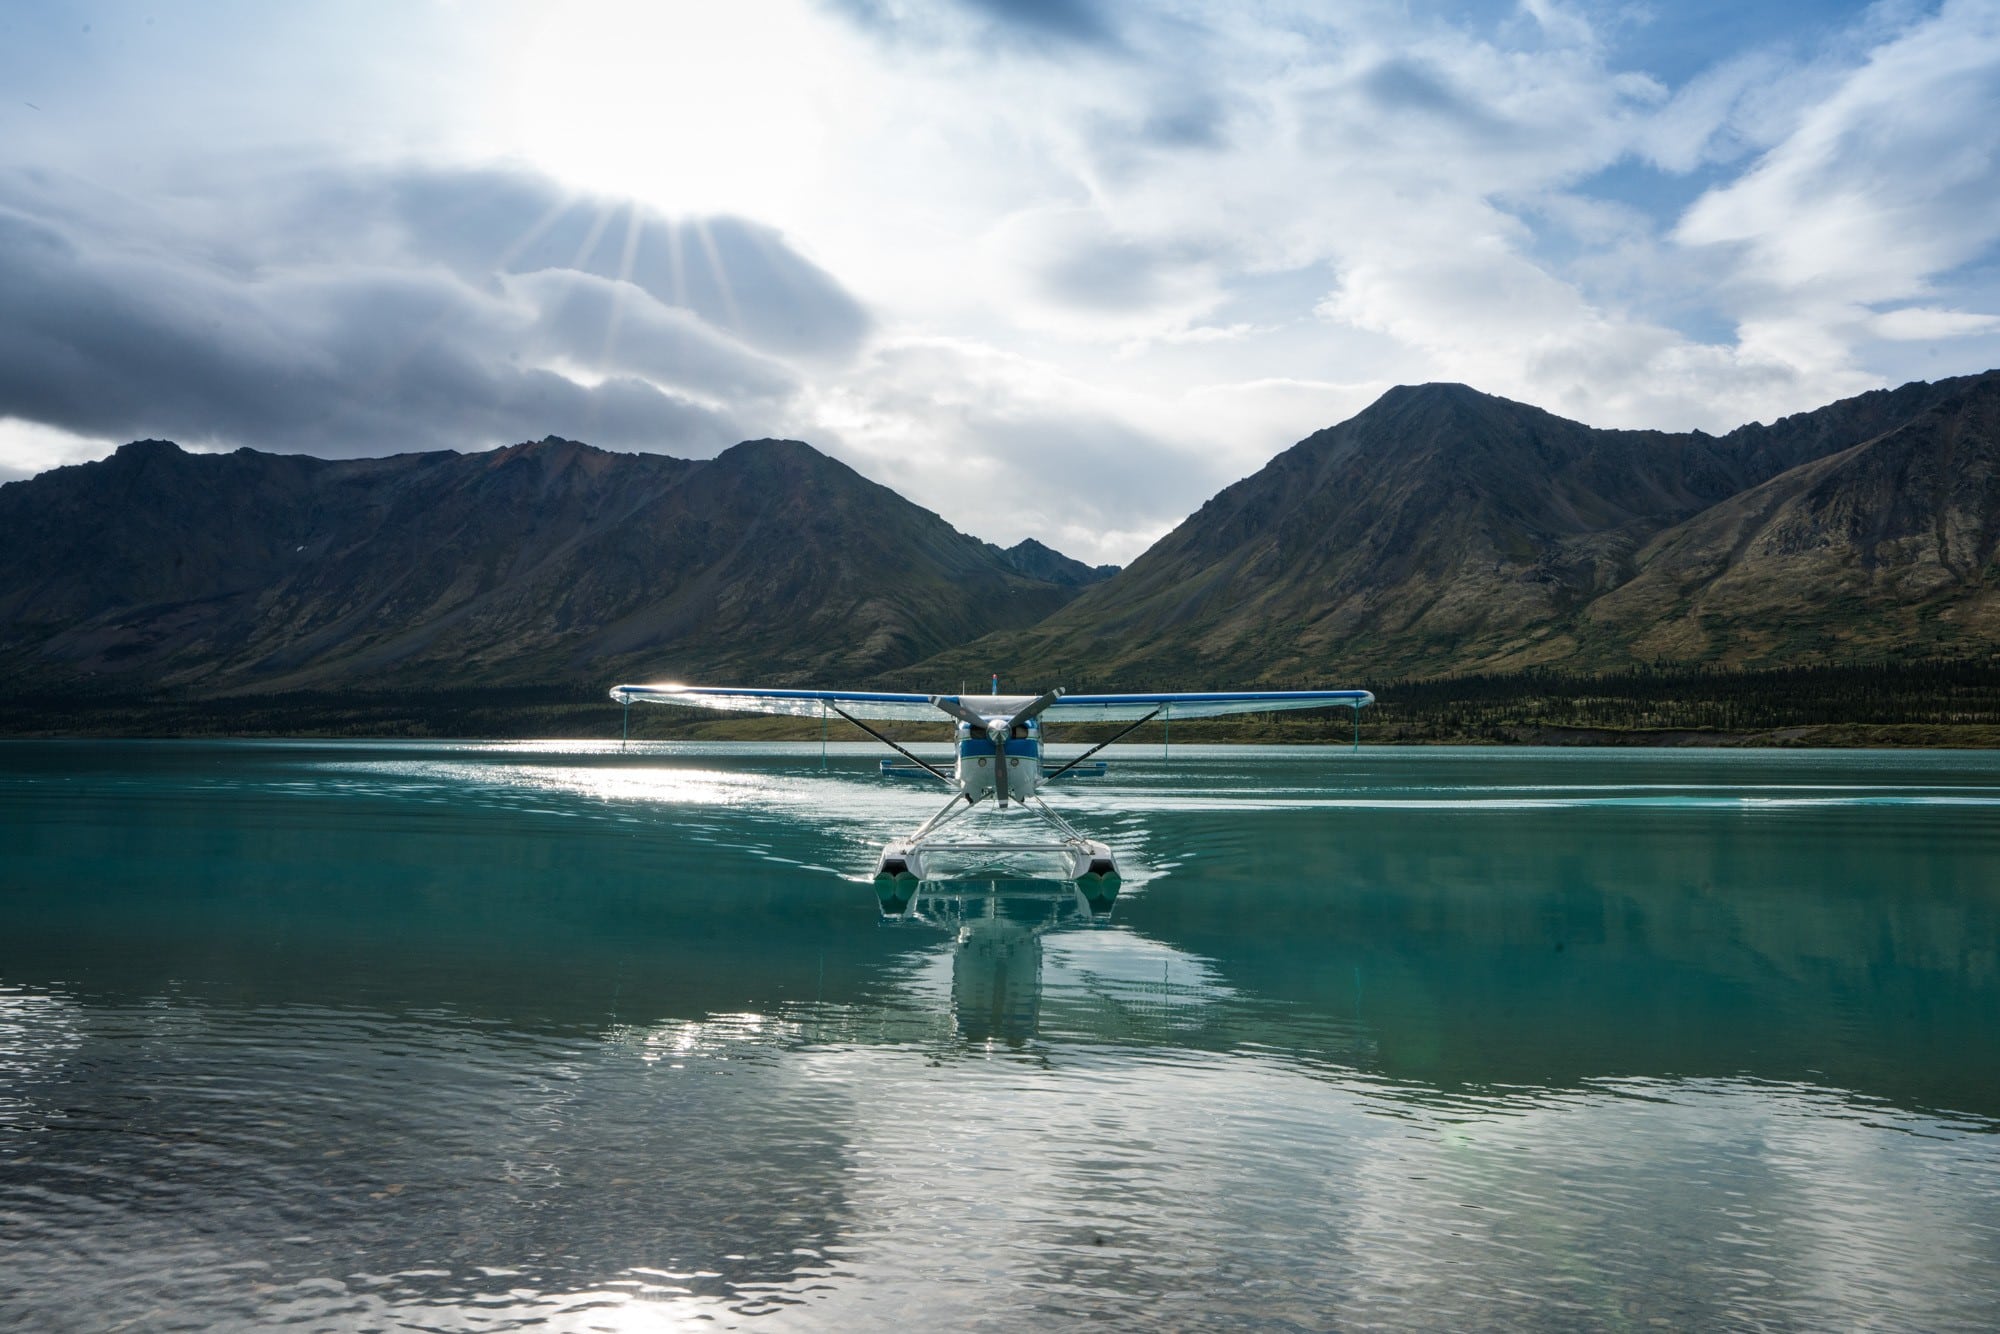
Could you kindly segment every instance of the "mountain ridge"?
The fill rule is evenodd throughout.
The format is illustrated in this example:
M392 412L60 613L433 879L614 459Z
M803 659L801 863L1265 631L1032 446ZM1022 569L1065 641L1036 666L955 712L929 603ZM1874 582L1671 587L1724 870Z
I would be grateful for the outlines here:
M471 455L444 451L345 461L257 452L193 455L165 441L134 442L107 459L0 486L0 660L17 683L130 678L199 691L575 679L614 669L863 674L902 664L989 627L1030 624L1073 595L1077 584L1033 577L999 551L799 441L746 441L707 461L615 452L552 437Z
M10 690L163 688L203 696L314 690L504 687L670 677L920 688L985 675L1072 688L1351 684L1546 667L1576 673L1666 662L1734 669L1840 662L1883 653L1978 654L2000 645L2000 371L1882 390L1723 434L1598 429L1455 383L1395 387L1355 416L1306 437L1210 499L1124 569L1086 566L1030 537L1007 549L973 537L802 441L750 439L705 460L616 452L553 436L477 453L439 451L336 460L255 451L193 455L166 441L136 440L106 458L0 486L0 670Z
M1662 533L1793 468L1893 431L1909 420L2000 378L1989 372L1930 384L1916 382L1726 433L1601 430L1459 385L1399 386L1349 420L1307 437L1218 494L1132 563L1031 630L950 650L917 669L956 673L990 662L1001 671L1164 686L1169 681L1302 684L1330 677L1420 676L1554 664L1610 668L1641 660L1581 614L1587 605L1638 576L1641 552Z

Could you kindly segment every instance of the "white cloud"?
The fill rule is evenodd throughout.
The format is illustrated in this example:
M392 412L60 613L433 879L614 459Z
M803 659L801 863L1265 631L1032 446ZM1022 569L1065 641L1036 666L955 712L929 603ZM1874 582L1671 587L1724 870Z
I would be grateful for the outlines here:
M52 269L15 232L11 289L52 298L0 335L18 355L1 410L93 437L169 433L338 452L423 443L472 445L557 430L607 442L703 453L735 435L789 434L886 464L957 525L995 540L1029 535L1114 560L1301 436L1352 412L1378 384L1454 379L1605 425L1725 428L1879 385L1893 372L1964 373L1995 346L1990 283L2000 91L1994 2L1880 5L1839 33L1771 20L1665 75L1642 58L1654 38L1697 50L1709 27L1665 7L1649 14L1537 0L1504 14L1397 3L1035 8L773 1L694 14L643 4L572 14L507 4L383 21L424 62L393 60L308 5L302 18L211 21L213 42L120 30L125 46L49 52L66 78L63 128L0 108L0 162L70 165L65 188L7 177L14 210L72 247ZM219 88L250 51L312 72L295 95L260 75L215 134ZM1093 480L1028 498L1052 454ZM945 479L969 474L994 483L977 504ZM549 176L596 189L569 199Z
M1178 523L1195 504L1235 477L1218 460L1185 451L1172 440L1135 427L1133 405L1030 359L968 341L913 337L884 339L839 387L811 396L802 413L858 470L952 520L961 529L1006 546L1032 536L1088 563L1123 563Z
M1877 315L1872 323L1876 335L1881 338L1902 341L1922 341L1963 337L2000 330L2000 316L1923 307L1909 307Z
M1204 384L1192 387L1173 401L1170 411L1184 432L1219 442L1241 439L1260 442L1236 452L1218 443L1216 458L1235 479L1255 471L1271 452L1267 442L1291 443L1356 414L1394 385L1390 379L1350 383L1283 377L1268 377L1244 381Z
M1925 296L1937 279L1988 251L2000 236L2000 213L1992 205L2000 189L2000 8L1990 3L1953 3L1877 48L1787 137L1738 179L1712 190L1690 209L1676 234L1687 245L1735 247L1743 256L1737 280L1763 309L1789 308L1826 318L1858 315L1858 307Z
M1163 241L1119 231L1102 210L1086 207L1053 207L1021 211L1004 219L985 237L985 247L996 267L1010 279L1016 319L1025 326L1050 330L1085 340L1109 340L1151 336L1175 338L1214 308L1224 296L1198 240Z
M938 108L930 134L985 143L1002 106L1014 143L1040 144L1039 167L1006 162L1007 178L1041 202L1003 214L943 302L902 307L906 324L953 318L997 347L1056 337L1064 360L1095 383L1172 404L1190 387L1135 351L1159 344L1193 345L1209 329L1245 329L1227 340L1266 364L1216 361L1212 383L1356 378L1351 364L1312 361L1315 347L1350 353L1353 332L1393 343L1368 359L1542 403L1607 424L1711 427L1808 405L1876 383L1844 358L1769 335L1734 342L1721 333L1747 313L1710 307L1701 338L1682 334L1691 264L1642 212L1572 192L1596 171L1636 157L1680 170L1739 156L1781 121L1767 103L1779 58L1759 51L1728 61L1673 96L1650 76L1610 67L1602 46L1577 14L1544 7L1525 45L1379 9L1258 16L1204 14L1192 30L1199 55L1159 67L1092 57L1078 67L999 59L990 76L952 63L953 96L916 71L895 67ZM1281 318L1240 319L1232 302L1284 269L1299 273ZM1150 51L1165 23L1129 17L1119 35L1126 46ZM954 196L968 165L925 157L926 178ZM1290 441L1245 439L1246 424L1215 448L1267 457ZM1580 254L1553 259L1539 216L1561 219ZM985 318L949 304L970 290L995 305ZM1161 134L1164 105L1202 108ZM1335 289L1309 287L1315 267L1337 274ZM1311 329L1311 312L1338 329Z
M37 422L11 417L0 417L0 483L30 477L52 468L91 461L106 456L120 443L108 439L81 435Z
M1673 95L1670 101L1636 127L1635 149L1666 173L1688 173L1708 163L1738 155L1750 145L1745 143L1754 133L1752 114L1760 95L1786 73L1784 64L1773 52L1753 51L1706 69Z

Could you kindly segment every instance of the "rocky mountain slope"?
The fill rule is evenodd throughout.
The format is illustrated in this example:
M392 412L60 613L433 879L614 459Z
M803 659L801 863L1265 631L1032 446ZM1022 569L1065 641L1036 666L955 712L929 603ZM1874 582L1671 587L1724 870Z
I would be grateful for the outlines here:
M1598 430L1455 384L1396 388L1353 419L1313 435L1215 497L1123 571L1088 567L1030 539L1006 550L971 537L799 442L753 441L704 462L606 452L556 438L481 454L433 453L333 462L292 455L191 455L161 441L137 442L108 459L0 487L0 692L169 689L208 697L254 691L561 686L679 677L926 687L999 673L1013 686L1107 687L1357 683L1547 666L1574 672L1663 663L1734 668L1992 652L2000 640L2000 371L1862 396L1727 435Z
M1891 430L1781 473L1660 534L1635 555L1636 575L1586 608L1579 629L1594 644L1626 646L1632 658L1728 663L1833 660L1891 651L1946 655L2000 646L2000 397L2000 375L1970 381Z
M1002 553L799 442L748 441L707 462L610 452L555 438L481 454L431 453L342 462L253 452L195 456L159 440L129 444L110 458L0 488L0 668L14 689L90 686L228 691L607 680L614 675L863 678L996 629L1030 626L1074 596L1085 567L1046 549Z
M1027 538L1001 553L1011 567L1026 576L1062 585L1080 587L1101 581L1115 575L1120 567L1113 565L1089 566L1063 554L1032 538Z
M2000 373L1873 393L1725 436L1598 430L1455 384L1397 388L1351 420L1311 436L1216 497L1115 577L1094 587L1031 631L989 638L923 663L914 675L999 671L1015 680L1145 684L1307 683L1548 665L1599 667L1662 659L1740 664L1833 660L1846 649L1894 642L1918 627L1941 650L1992 642L1994 428L1990 404Z

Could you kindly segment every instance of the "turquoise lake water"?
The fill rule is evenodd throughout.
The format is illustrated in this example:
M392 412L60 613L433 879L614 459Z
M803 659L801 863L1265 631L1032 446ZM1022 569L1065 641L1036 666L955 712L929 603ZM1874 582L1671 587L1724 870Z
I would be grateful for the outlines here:
M2000 1306L2000 755L1961 753L1114 748L1109 772L1051 798L1129 868L1108 917L1024 865L980 881L926 886L904 920L884 920L869 874L876 849L939 805L938 790L876 775L877 750L728 744L0 743L0 1328L650 1330L742 1326L1043 1328L1087 1320L1128 1328L1993 1329Z

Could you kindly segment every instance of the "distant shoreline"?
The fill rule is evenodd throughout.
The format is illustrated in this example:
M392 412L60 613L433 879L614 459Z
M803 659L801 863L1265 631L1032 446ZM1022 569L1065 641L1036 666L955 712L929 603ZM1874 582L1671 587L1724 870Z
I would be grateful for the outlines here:
M1493 745L1769 748L2000 748L2000 657L1890 661L1748 671L1705 666L1655 666L1594 675L1545 670L1414 680L1351 679L1376 692L1377 703L1361 712L1359 734L1363 745ZM633 739L819 740L822 726L814 719L706 714L642 703L624 712L607 697L607 680L592 679L540 684L243 693L225 696L121 693L122 682L78 682L59 690L0 694L0 738L190 737L412 739L617 739L628 726ZM1185 743L1347 744L1353 741L1355 719L1345 707L1322 711L1147 724L1131 740ZM1052 727L1053 741L1108 740L1120 724ZM899 740L943 740L942 724L893 724L886 729ZM1228 689L1238 683L1201 680L1125 683L1130 688ZM854 726L835 719L825 735L844 740L866 739ZM1260 688L1311 687L1322 682L1256 682ZM910 681L869 682L874 688L919 689Z
M1520 725L1480 733L1397 735L1405 729L1363 725L1359 740L1362 748L1415 748L1446 746L1551 747L1586 749L2000 749L2000 725L1827 724L1748 731L1580 728ZM318 726L227 727L210 718L197 725L129 714L99 726L34 725L33 721L10 715L0 727L0 741L194 740L509 741L619 741L621 723L615 712L609 717L567 718L555 727L544 717L522 718L518 725L446 730L414 718L372 727L337 721ZM675 724L634 727L628 737L633 742L690 741L754 744L762 742L818 742L819 725L792 719L688 719ZM1268 729L1189 722L1176 726L1168 739L1156 724L1119 745L1188 747L1254 745L1345 747L1354 736L1285 728ZM903 725L887 729L899 742L943 744L948 738L941 727ZM1105 739L1103 727L1050 729L1055 746L1090 744ZM832 742L874 742L856 728L836 722L827 735Z

